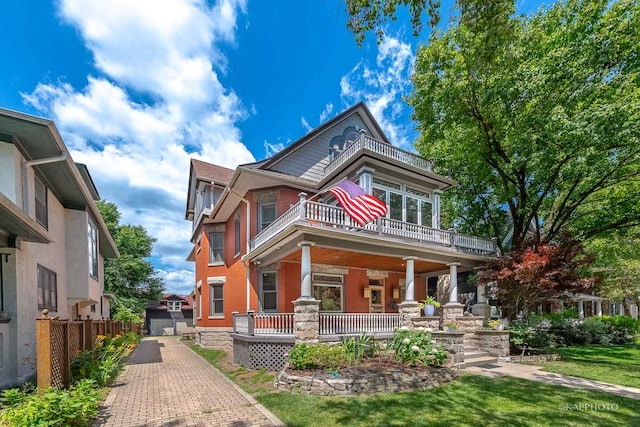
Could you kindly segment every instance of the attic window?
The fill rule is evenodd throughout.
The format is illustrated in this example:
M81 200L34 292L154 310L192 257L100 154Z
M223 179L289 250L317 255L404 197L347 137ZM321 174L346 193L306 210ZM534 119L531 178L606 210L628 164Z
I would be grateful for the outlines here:
M355 126L347 126L343 131L341 135L338 135L332 138L329 143L329 150L330 158L332 159L336 157L349 146L349 144L357 139L359 135L358 131Z
M168 312L169 311L181 311L181 301L167 301Z

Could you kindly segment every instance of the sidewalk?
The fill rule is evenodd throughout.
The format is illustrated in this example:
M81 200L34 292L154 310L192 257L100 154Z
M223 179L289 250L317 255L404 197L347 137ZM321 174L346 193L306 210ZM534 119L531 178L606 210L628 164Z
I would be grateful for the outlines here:
M154 337L144 339L133 353L123 373L118 377L105 402L96 426L113 427L193 426L228 426L239 427L262 426L285 426L282 422L270 412L175 337Z
M471 373L493 377L508 376L540 382L552 385L557 385L593 391L608 393L629 398L640 399L640 389L625 386L621 386L592 380L541 371L541 367L515 363L492 363L490 364L466 368L464 371Z

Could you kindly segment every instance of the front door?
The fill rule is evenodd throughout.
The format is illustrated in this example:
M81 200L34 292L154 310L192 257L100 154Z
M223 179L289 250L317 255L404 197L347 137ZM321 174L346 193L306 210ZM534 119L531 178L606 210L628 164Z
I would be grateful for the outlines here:
M384 313L384 286L378 285L370 285L369 312L372 313Z

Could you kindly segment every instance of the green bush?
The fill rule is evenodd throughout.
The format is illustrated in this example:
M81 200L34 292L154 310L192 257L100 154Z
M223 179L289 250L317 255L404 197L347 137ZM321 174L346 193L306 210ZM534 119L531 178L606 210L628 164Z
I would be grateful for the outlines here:
M85 379L79 381L67 390L57 390L53 388L49 388L40 395L33 393L27 393L23 391L10 390L4 391L2 397L3 409L0 415L0 426L24 427L55 426L85 426L89 425L90 420L97 416L100 399L100 395L93 380Z
M363 334L361 334L357 339L353 337L347 337L342 340L342 347L347 364L353 364L358 360L363 358L371 352L373 348L371 345L371 336Z
M117 375L121 368L123 359L131 353L141 338L137 335L132 333L128 333L124 335L116 335L112 338L107 336L99 335L96 340L94 347L91 351L84 351L78 354L71 365L72 380L76 380L82 378L91 378L101 387L109 384Z
M319 369L323 369L336 370L347 365L347 359L342 345L330 345L323 343L311 344L313 345L301 344L296 344L289 353L288 360L292 368L296 370Z
M566 310L561 313L535 314L526 319L513 321L510 326L510 343L517 348L527 347L540 348L553 348L563 346L591 344L622 344L633 343L636 336L640 330L640 322L628 316L613 316L591 317L583 320L578 318L575 310Z
M395 331L393 339L390 347L394 352L395 359L409 366L441 366L448 356L444 349L436 347L436 343L429 332L421 330L414 330L404 327Z

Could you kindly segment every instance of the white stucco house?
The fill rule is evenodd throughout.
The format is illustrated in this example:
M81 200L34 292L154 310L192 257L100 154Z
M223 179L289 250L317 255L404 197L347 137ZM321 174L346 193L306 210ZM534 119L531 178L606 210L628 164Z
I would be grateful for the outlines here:
M95 202L99 196L86 166L74 163L54 123L50 120L0 108L0 388L20 383L34 375L36 362L36 319L46 307L50 316L57 316L61 319L90 318L109 318L109 300L104 291L103 272L103 258L119 256L118 251L99 212Z

